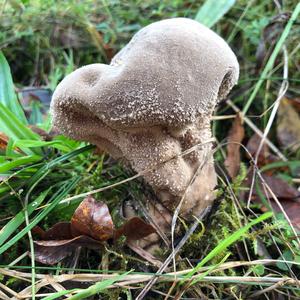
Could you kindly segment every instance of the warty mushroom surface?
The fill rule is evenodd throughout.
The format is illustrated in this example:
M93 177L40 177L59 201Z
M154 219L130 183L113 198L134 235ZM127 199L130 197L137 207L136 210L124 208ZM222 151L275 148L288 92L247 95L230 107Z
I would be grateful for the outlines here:
M216 185L216 174L214 168L211 143L206 143L211 137L210 122L216 103L227 95L238 79L239 69L236 57L225 41L214 32L197 22L186 18L175 18L152 23L136 33L131 40L112 60L110 65L94 64L82 67L67 76L58 86L54 93L51 105L54 126L64 134L75 139L91 142L114 157L127 163L137 172L152 169L144 175L144 179L153 189L161 202L172 212L184 196L180 214L187 218L197 215L213 201L214 197L213 191ZM205 143L188 155L182 156L182 152L200 143Z

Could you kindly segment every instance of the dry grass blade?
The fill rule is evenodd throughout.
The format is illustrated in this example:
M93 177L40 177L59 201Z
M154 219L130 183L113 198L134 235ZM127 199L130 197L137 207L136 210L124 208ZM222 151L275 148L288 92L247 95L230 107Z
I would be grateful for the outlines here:
M0 299L6 300L10 300L12 298L10 298L4 293L0 290L0 296L1 298Z
M276 283L268 287L254 293L248 298L251 299L258 299L258 297L259 297L267 292L269 292L275 289L277 289L277 288L289 283L290 279L284 280L283 278L283 280Z
M241 145L250 158L253 164L255 173L259 178L264 188L267 192L266 194L268 194L269 193L273 199L280 210L283 214L291 229L297 242L299 245L300 247L300 239L289 217L277 197L272 190L265 180L256 164L254 159L251 154L245 146ZM249 194L253 193L253 189L252 192L250 190Z
M157 275L161 275L170 263L172 259L176 256L179 251L183 246L187 240L196 229L197 228L199 224L199 220L197 219L190 228L185 235L173 250L171 254L168 257L163 264L156 273L146 285L141 292L137 297L136 300L140 299L144 299L143 298L155 283L158 279ZM205 216L210 207L207 207L207 208L203 213ZM201 216L198 217L201 219ZM176 274L175 277L176 279Z
M38 280L36 287L37 291L46 286L55 284L56 288L55 289L65 288L60 284L68 281L91 283L114 278L118 274L72 274L56 275L38 274L37 272L36 276ZM262 277L244 276L205 276L200 280L201 282L224 283L235 283L244 284L248 283L257 284L266 284L272 286L276 284L284 286L297 286L299 282L291 278L286 278L267 276ZM218 272L243 266L266 265L274 265L279 261L284 262L280 260L264 259L266 260L259 260L248 262L243 262L239 261L223 263L210 273ZM137 284L149 281L153 278L153 275L145 274L131 274L124 276L123 280L115 284L108 287L110 288L115 288L127 286L128 287L133 287ZM178 282L182 280L181 276L186 274L193 269L190 269L182 271L163 274L157 274L156 276L157 282ZM27 278L31 278L31 273L26 273L18 271L0 268L0 274L7 276L16 277L24 280ZM31 289L31 285L22 291L16 299L27 298L31 296L29 293ZM193 276L192 279L196 279L211 267L203 267L198 275ZM36 294L36 297L41 297L46 294ZM300 263L290 262L287 263L292 263L300 266Z
M48 277L46 276L50 276L56 281L54 282L73 281L94 282L98 281L112 278L119 273L105 274L100 274L82 273L74 274L52 275L43 274L37 273L36 278L40 280ZM237 268L243 266L268 265L276 265L277 262L286 262L293 265L300 266L300 262L272 259L260 259L262 260L244 261L238 261L224 262L211 272L213 273L223 271L229 269ZM0 274L11 277L17 278L24 281L27 281L27 278L31 278L31 273L30 273L2 268L0 268ZM156 274L143 274L138 273L126 275L123 279L124 281L140 279L142 282L151 278ZM171 278L176 276L179 277L188 273L194 269L188 269L184 270L157 275L162 279L167 278ZM203 267L199 270L199 274L206 271L211 268L207 266Z
M19 298L19 294L14 291L5 285L0 282L0 288L1 288L8 293L13 296L17 298Z
M270 148L281 160L286 161L287 161L287 159L281 151L267 138L265 138L265 142ZM243 115L243 119L246 124L260 137L263 138L264 134L263 133L248 117L244 116ZM242 113L242 112L229 98L226 102L234 111L238 113Z
M240 148L239 144L242 142L245 133L244 128L242 124L242 119L241 117L238 113L233 123L228 135L227 156L225 161L224 164L230 177L233 178L237 175L239 171L241 158L240 157Z

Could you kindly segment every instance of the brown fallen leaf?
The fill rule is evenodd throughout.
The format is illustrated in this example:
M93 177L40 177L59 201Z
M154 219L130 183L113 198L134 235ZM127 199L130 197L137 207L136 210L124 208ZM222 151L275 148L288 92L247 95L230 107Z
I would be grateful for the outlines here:
M286 98L289 103L293 106L298 113L300 113L300 98Z
M39 135L42 139L42 140L46 141L50 141L52 140L54 135L55 135L55 132L52 132L55 130L51 130L49 133L44 130L40 128L35 125L29 125L28 127L35 133Z
M121 235L125 236L127 240L139 240L151 234L156 232L156 231L153 227L153 226L143 221L140 217L134 217L129 220L121 227L115 231L115 239L118 239Z
M300 230L300 194L298 190L282 179L278 177L262 174L263 178L274 194L279 201L294 226ZM262 193L269 199L272 207L273 207L274 211L278 213L282 212L278 205L276 203L273 198L274 198L272 194L263 188L263 184L261 182L253 189L252 199L253 201L260 202L258 187ZM267 208L264 205L261 209L266 212ZM250 186L250 180L248 180L248 186Z
M149 262L153 265L159 268L162 266L162 262L154 256L148 251L138 245L136 241L132 241L131 240L127 241L127 246L133 251Z
M6 149L9 138L4 134L0 132L0 150L4 150Z
M4 134L5 133L0 132L0 151L2 150L6 150L7 145L9 140L9 137ZM17 151L21 153L23 152L18 148L13 149Z
M300 202L298 201L286 199L287 200L281 201L280 202L280 203L285 212L291 221L291 222L295 228L300 234ZM273 201L271 201L271 203L273 210L277 213L282 213L282 211L278 205ZM266 207L262 207L262 211L264 212L268 210Z
M33 234L37 235L40 239L45 240L63 240L73 238L71 227L71 223L69 222L59 222L50 228L49 230L45 231L41 228L39 226L35 226L32 231Z
M269 148L267 144L265 142L258 156L258 160L257 163L258 167L261 167L273 162L278 161L277 157L271 153ZM257 134L254 134L249 140L246 147L252 156L254 159L261 141L261 137Z
M74 235L86 235L94 238L97 240L104 241L109 239L113 237L114 231L114 225L108 208L106 204L102 202L97 202L93 197L89 196L78 206L71 220L71 229Z
M277 138L279 142L283 148L287 148L294 152L298 150L300 146L300 118L298 113L288 100L286 99L282 99L278 110L277 119Z
M242 141L244 137L244 127L243 127L240 115L237 114L237 115L233 123L228 135L227 142L228 140L227 149L227 156L224 163L228 173L229 174L231 178L233 178L238 174L240 166L240 144Z
M81 235L71 239L63 240L54 240L38 241L34 241L35 245L35 260L41 263L46 264L52 265L57 263L68 256L77 248L81 246L94 249L98 249L102 247L102 243L91 238L90 237Z
M267 174L263 174L262 176L266 183L271 189L277 198L282 199L295 199L299 197L300 195L299 191L295 188L290 185L289 183L278 177L266 175ZM267 196L270 198L273 198L271 194L269 192Z
M99 249L104 244L102 243L113 237L116 239L125 234L127 241L134 241L145 237L157 231L149 224L145 223L142 219L135 217L126 222L121 228L115 230L111 216L107 206L105 203L97 201L90 196L83 200L76 210L70 222L60 222L54 225L53 227L46 231L37 226L32 230L34 235L40 236L41 240L35 242L35 259L39 262L46 264L54 264L60 261L69 255L77 248L83 246L83 247Z

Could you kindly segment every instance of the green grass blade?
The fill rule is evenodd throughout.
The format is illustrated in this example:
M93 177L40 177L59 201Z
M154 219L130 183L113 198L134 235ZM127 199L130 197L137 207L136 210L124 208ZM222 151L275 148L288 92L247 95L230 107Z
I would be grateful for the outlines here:
M91 286L90 287L79 292L75 295L71 297L69 297L69 300L74 300L87 299L87 298L96 294L104 290L111 285L120 280L124 277L130 273L130 271L123 274L119 275L116 276L116 277L99 282Z
M71 290L63 290L55 293L49 296L42 298L42 300L53 300L65 295L70 294L68 293L72 293L79 290L80 289L73 289Z
M49 206L48 206L39 213L31 222L31 223L19 232L10 240L6 243L0 247L0 255L7 250L26 234L44 218L53 210L56 206L74 187L78 181L79 181L80 177L76 177L70 182L65 184L51 197Z
M86 289L82 290L76 289L60 291L44 298L41 299L44 300L53 300L72 292L78 291L79 292L75 295L68 298L70 300L75 300L86 299L89 297L101 292L111 285L120 280L131 272L131 271L125 273L120 275L116 275L114 278L110 279L104 280L93 285Z
M271 55L262 72L258 81L255 86L255 87L243 109L243 114L246 114L251 105L255 98L260 88L264 81L264 77L265 79L268 75L268 73L272 68L274 64L275 60L281 49L285 41L288 36L293 24L297 19L300 11L300 3L298 3L294 10L279 39L277 42L275 47Z
M230 9L234 4L236 0L206 0L206 2L202 5L197 14L195 18L195 20L204 25L210 28L211 27L219 21Z
M50 146L57 149L62 151L67 152L71 150L62 140L43 141L29 140L17 140L16 142L15 140L13 147L17 147L22 148L26 147L30 148L41 147L48 147Z
M0 131L4 132L8 137L14 140L24 139L35 140L40 140L40 136L39 135L35 133L17 118L17 116L13 114L10 110L1 103L0 104ZM25 147L20 150L24 151L27 154L42 154L41 149L35 148L37 149L30 149Z
M27 184L27 186L30 186L36 182L44 173L60 164L65 161L77 156L78 155L84 152L95 148L95 146L91 145L90 145L80 148L68 153L54 159L39 169L30 179Z
M40 140L40 139L39 135L35 133L29 128L21 122L19 120L10 110L1 103L0 104L0 111L1 115L0 124L0 130L1 130L5 133L11 138L18 139L23 139Z
M22 210L12 219L0 230L0 246L12 235L21 224L25 221L25 217L24 210ZM43 202L48 193L50 189L40 194L39 197L28 205L28 215L31 215L34 210Z
M218 263L215 265L208 268L208 270L198 276L197 277L194 281L195 282L201 281L202 279L208 275L214 270L219 267L219 266L225 262L230 255L230 253L226 254L224 258Z
M300 161L298 160L291 160L287 161L278 161L267 164L261 167L260 171L263 172L265 172L272 169L286 167L290 168L292 170L298 170L296 169L300 167Z
M0 51L0 102L2 103L13 112L20 122L24 124L27 124L27 120L24 113L23 109L18 100L15 92L13 82L9 65L2 51Z
M41 160L41 156L35 155L29 155L31 156L26 156L14 159L15 160L5 162L0 164L0 173L4 173L14 168L18 167L22 165L35 163L36 162L40 160Z
M235 242L239 239L246 233L248 232L250 228L259 223L269 218L273 215L272 212L268 212L264 214L253 220L248 224L237 231L225 239L221 242L210 252L208 254L202 261L198 263L198 265L185 276L185 280L190 278L196 273L209 261L217 255L226 249Z

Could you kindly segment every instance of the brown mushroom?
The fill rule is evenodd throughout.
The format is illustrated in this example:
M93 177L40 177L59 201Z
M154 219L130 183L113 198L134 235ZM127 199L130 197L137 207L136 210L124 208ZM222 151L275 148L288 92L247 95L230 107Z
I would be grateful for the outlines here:
M195 21L184 18L174 18L154 23L140 30L132 39L112 60L111 65L95 64L82 67L66 77L58 86L53 96L51 107L54 126L67 136L92 143L111 154L115 158L123 158L137 172L156 167L143 176L147 183L151 185L158 197L167 208L173 211L185 193L184 201L181 208L181 214L186 217L197 215L213 201L214 197L213 191L216 184L216 177L210 143L205 144L186 156L181 156L182 152L199 143L204 143L211 138L210 121L217 101L225 97L238 79L239 67L236 57L225 41L214 32ZM202 166L196 175L193 174Z

